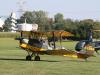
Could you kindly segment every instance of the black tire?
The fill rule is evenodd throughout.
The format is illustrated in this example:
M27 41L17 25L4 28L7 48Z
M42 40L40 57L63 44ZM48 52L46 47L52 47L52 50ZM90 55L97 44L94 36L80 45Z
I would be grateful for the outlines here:
M27 57L26 55L26 60L31 61L32 58L29 54Z
M34 58L35 61L40 61L40 56L35 56L35 60Z

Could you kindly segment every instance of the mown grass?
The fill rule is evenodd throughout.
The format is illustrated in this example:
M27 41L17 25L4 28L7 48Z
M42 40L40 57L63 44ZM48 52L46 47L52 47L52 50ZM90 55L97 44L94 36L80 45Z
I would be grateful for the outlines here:
M92 57L87 60L89 61L87 61L80 59L76 59L60 56L55 56L45 55L41 55L41 61L26 61L25 59L25 55L26 57L27 53L19 48L18 47L18 41L13 40L15 39L5 38L0 38L0 75L100 75L100 58L99 54L97 57ZM63 42L64 46L70 49L73 49L73 45L74 45L74 47L76 42Z

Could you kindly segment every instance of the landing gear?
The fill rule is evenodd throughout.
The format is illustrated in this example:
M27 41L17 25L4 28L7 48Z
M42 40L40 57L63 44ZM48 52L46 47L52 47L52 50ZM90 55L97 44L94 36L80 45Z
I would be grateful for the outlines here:
M30 56L30 54L26 56L26 60L29 61L31 61L33 56L33 54L34 54L35 58L34 57L34 61L40 61L40 56L37 54L35 54L33 52Z
M40 61L40 56L35 56L34 60L36 61Z
M26 55L26 60L31 61L32 59L32 58L29 54L27 57Z

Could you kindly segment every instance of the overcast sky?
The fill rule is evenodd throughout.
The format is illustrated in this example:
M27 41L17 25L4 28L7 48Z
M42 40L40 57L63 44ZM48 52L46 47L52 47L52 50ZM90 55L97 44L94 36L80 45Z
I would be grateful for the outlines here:
M39 10L43 10L48 12L48 16L52 17L57 13L61 13L63 14L65 18L78 19L84 19L88 18L96 20L100 20L100 0L26 0L27 4L26 2L25 7L27 10L32 10L30 11L37 10L35 11ZM19 7L18 2L21 0L1 0L0 3L0 16L6 16L11 15L9 14L13 11L16 12L17 16L19 15L18 12Z

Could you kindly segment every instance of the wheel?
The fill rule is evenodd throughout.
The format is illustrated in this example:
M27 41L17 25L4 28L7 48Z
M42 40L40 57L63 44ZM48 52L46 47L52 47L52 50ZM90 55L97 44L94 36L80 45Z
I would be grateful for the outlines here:
M35 60L34 58L35 61L40 61L40 56L35 56Z
M26 60L29 60L29 62L32 58L29 54L27 57L26 55Z

